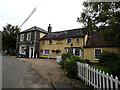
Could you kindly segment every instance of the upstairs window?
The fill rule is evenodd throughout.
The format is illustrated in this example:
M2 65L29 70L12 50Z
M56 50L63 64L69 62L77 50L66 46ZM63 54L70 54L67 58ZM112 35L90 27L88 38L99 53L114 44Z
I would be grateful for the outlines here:
M31 39L31 33L28 33L27 36L27 40L30 41Z
M100 56L102 52L102 49L95 49L94 52L94 60L99 60Z
M49 40L49 44L53 44L53 40Z
M79 39L77 39L76 42L79 43Z
M72 43L72 39L70 38L68 38L67 41L67 43Z
M24 34L21 34L20 37L20 41L24 41Z
M42 42L43 46L45 43L43 40Z

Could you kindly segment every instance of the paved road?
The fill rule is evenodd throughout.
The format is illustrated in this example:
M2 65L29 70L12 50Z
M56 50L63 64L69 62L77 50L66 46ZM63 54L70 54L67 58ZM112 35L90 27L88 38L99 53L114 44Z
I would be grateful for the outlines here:
M15 57L5 56L3 56L2 59L2 88L49 88L53 87L49 84L51 83L49 83L43 79L41 78L43 77L39 76L37 72L31 69L31 67L25 62L17 60L16 59Z

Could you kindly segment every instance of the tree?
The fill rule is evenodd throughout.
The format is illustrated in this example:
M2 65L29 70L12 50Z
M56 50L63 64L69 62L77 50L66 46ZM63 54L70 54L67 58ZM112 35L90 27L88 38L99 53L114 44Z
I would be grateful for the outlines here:
M83 23L84 26L82 27L87 28L84 31L84 32L96 30L97 31L101 31L103 36L104 36L105 40L117 40L119 43L120 46L120 10L119 12L120 6L120 2L84 2L83 4L84 8L82 14L81 12L81 16L77 18L77 21L81 23Z
M2 49L5 50L12 50L16 49L16 43L17 33L20 32L20 28L19 30L18 26L14 26L10 24L7 24L4 28L3 26L2 37Z

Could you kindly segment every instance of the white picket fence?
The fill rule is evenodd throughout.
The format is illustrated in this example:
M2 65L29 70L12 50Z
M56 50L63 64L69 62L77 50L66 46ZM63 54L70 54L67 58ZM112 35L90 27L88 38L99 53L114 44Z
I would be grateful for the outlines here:
M57 62L59 63L61 60L61 56L57 56L56 59Z
M100 72L102 71L89 66L88 64L84 63L77 62L78 70L78 77L82 79L86 84L90 86L91 85L95 88L101 89L105 89L105 88L109 90L109 89L114 90L112 89L118 90L118 85L120 84L120 80L119 82L117 75L114 79L113 76L114 75L109 75L107 72L105 75L105 72Z

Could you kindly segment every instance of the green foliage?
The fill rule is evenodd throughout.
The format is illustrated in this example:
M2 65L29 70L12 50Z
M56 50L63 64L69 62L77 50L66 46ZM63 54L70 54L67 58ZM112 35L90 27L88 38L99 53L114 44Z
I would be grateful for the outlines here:
M3 26L2 37L2 49L5 50L12 50L16 49L16 41L17 33L21 30L17 27L19 26L12 26L11 24L7 24L4 28Z
M77 18L77 21L81 23L83 23L84 27L85 28L86 28L85 32L90 31L91 29L91 31L95 30L99 31L103 31L104 34L103 35L106 41L107 40L113 40L118 41L120 47L120 33L119 35L120 31L120 11L116 10L120 8L120 3L118 2L84 2L83 4L84 8L82 14L81 12L81 16Z
M103 67L107 67L109 69L108 73L110 73L114 75L115 76L116 76L120 77L120 71L119 73L120 67L120 58L119 54L112 52L107 51L103 51L101 55L99 64L103 66Z
M71 78L77 78L77 62L81 62L85 63L85 61L81 59L81 58L75 55L71 55L73 56L70 56L70 58L67 58L64 62L64 70L65 70L68 77Z
M73 53L69 53L71 52L64 54L63 53L61 59L62 59L59 64L63 67L61 68L64 68L64 63L66 59L73 55Z

